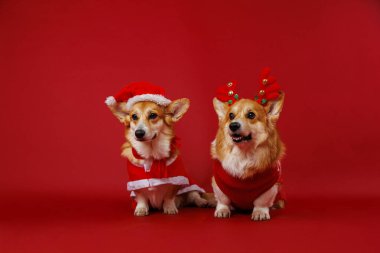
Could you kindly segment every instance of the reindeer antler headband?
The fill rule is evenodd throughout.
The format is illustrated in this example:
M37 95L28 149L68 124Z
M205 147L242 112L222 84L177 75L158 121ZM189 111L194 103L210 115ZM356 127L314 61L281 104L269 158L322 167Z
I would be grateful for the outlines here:
M279 97L281 89L274 76L270 76L270 68L264 68L261 72L259 76L259 88L257 93L254 97L255 101L264 106L266 105L268 101L275 100ZM229 106L236 102L239 98L237 91L237 85L236 81L231 81L217 88L216 93L216 98L220 101L228 103Z

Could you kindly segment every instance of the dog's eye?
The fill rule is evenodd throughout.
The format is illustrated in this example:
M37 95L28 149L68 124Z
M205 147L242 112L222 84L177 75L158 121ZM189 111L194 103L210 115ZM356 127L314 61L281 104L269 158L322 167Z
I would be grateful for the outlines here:
M247 118L252 119L254 119L256 115L252 112L250 112L247 114Z
M135 114L134 114L130 117L132 117L132 120L136 121L138 118L139 117Z
M230 120L233 120L235 117L236 116L232 113L230 113L229 116Z
M150 119L156 119L158 115L155 113L150 113L149 118Z

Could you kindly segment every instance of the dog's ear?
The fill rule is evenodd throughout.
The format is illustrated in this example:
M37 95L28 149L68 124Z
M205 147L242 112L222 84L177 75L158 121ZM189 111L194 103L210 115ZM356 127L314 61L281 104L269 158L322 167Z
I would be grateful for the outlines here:
M276 124L278 120L283 107L284 100L285 94L283 93L281 93L277 100L271 101L269 101L267 105L266 104L265 109L267 113L268 119L272 124Z
M186 98L182 98L173 101L167 106L166 111L166 118L168 123L172 122L176 122L180 120L187 111L189 108L190 104L190 100Z
M116 103L108 105L107 106L115 117L123 124L127 126L128 128L129 124L129 115L127 110L126 109L126 103L124 102L120 103Z
M214 108L220 122L224 118L228 110L228 105L226 103L222 102L216 98L213 99L213 104Z

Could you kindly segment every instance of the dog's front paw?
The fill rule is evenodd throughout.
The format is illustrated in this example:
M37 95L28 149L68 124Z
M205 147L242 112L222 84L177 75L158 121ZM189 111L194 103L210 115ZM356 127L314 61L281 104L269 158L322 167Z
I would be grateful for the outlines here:
M174 215L172 214L177 214L178 212L178 210L176 206L175 201L174 199L168 199L164 201L163 208L163 213L165 214Z
M148 208L144 207L136 207L135 212L134 210L134 215L137 216L145 216L149 215L149 211Z
M224 207L222 208L217 208L214 214L215 217L218 218L230 218L231 214L230 209L228 207Z
M172 215L174 214L178 214L178 208L177 210L176 206L172 206L168 207L164 207L163 210L164 214Z
M269 212L269 208L264 207L255 207L253 210L252 214L251 219L255 221L262 221L269 220L270 218Z

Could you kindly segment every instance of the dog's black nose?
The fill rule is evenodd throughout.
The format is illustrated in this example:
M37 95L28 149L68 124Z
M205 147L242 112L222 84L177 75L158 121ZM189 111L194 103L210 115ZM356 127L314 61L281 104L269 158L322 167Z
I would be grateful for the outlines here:
M141 129L137 129L135 132L135 136L140 139L144 137L145 133L145 131Z
M230 123L229 127L232 132L233 132L237 131L240 127L241 126L240 123L236 122L231 122L233 123Z

